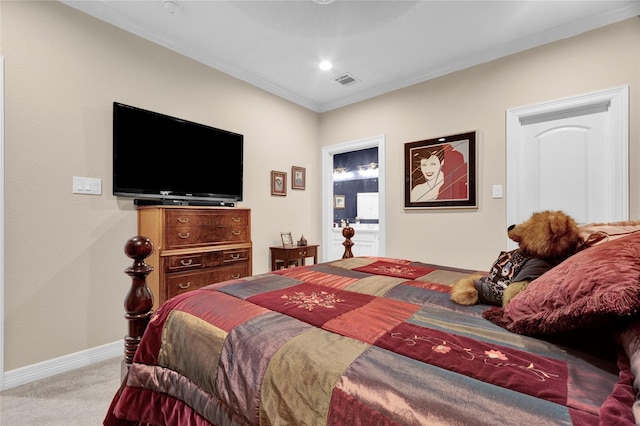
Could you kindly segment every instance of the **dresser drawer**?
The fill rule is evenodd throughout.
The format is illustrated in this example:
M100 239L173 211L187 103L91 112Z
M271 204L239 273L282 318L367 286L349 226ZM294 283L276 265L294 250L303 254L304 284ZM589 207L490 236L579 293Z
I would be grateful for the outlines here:
M216 212L215 216L206 211L195 209L181 209L166 212L166 226L171 227L191 226L194 227L207 227L211 226L216 227L220 226L224 227L231 226L248 226L249 222L249 216L248 211L244 210Z
M247 262L234 265L215 268L202 269L196 272L175 274L167 274L165 286L166 284L167 299L171 298L179 294L197 289L214 283L246 277L249 273Z
M222 253L222 262L226 264L237 262L249 261L249 254L251 252L247 249L239 249L237 250L224 250Z
M218 244L222 244L242 242L248 242L250 238L248 226L237 226L229 227L215 226L200 227L185 226L181 227L173 227L168 229L166 235L166 248L170 249L190 247L206 246Z
M250 249L245 248L239 249L227 249L201 253L167 256L164 260L164 270L167 272L176 272L227 265L239 262L248 262L250 258Z
M199 254L170 256L166 258L165 263L167 272L191 269L203 267L203 255L198 253Z

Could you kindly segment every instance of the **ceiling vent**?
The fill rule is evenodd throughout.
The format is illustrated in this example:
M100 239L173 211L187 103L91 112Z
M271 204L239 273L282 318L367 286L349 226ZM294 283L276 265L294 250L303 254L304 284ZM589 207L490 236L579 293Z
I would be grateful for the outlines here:
M344 86L348 86L359 82L361 80L359 80L351 74L349 73L345 73L333 79L335 80L334 81Z

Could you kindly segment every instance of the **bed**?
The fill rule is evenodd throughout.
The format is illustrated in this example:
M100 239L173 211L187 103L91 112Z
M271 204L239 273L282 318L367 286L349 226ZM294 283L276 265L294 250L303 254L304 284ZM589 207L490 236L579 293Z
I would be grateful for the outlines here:
M130 330L125 342L128 371L108 410L104 425L424 425L428 424L485 425L635 424L639 419L636 399L640 344L640 327L635 320L640 304L640 223L633 226L592 227L584 237L594 243L536 280L504 309L485 305L461 306L449 301L448 290L453 281L479 272L401 259L350 256L333 262L302 266L215 284L174 297L152 313L144 287L146 242L132 239L127 246L134 263L127 271L134 281L126 303Z

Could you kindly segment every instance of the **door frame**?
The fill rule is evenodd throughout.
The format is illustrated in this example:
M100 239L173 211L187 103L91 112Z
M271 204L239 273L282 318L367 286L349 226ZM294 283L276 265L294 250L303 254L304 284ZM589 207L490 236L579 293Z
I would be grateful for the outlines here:
M615 195L611 198L618 201L616 205L611 206L611 214L618 220L628 220L629 214L629 200L628 163L629 153L628 149L629 97L629 87L625 85L608 89L533 105L506 110L506 135L507 221L507 225L519 222L522 218L519 208L519 200L517 191L519 180L518 170L520 155L520 146L519 142L523 123L530 120L543 121L548 117L550 119L562 113L578 112L598 107L607 107L609 119L609 132L611 144L610 165L612 183L611 189ZM507 238L507 248L511 249L516 247L515 243Z
M4 119L4 101L5 97L4 86L4 57L0 55L0 390L4 390L5 377L4 360L4 337L5 333L4 322L4 306L5 302L4 295L5 270L4 265L5 242L4 233L4 222L5 212L4 208L5 192L4 187L5 165L5 145L4 136L5 132Z
M386 194L386 182L385 173L386 169L385 160L385 134L323 147L322 150L322 247L323 259L329 259L331 256L331 241L333 222L333 155L370 148L378 148L378 168L379 172L378 181L379 207L379 255L384 256L386 252L386 219L385 204Z

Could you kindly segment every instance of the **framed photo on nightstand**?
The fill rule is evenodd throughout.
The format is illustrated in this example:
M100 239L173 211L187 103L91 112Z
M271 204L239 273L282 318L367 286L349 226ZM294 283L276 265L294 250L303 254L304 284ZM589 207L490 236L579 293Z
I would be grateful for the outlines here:
M282 243L284 247L293 247L293 241L291 232L281 232L281 237Z

